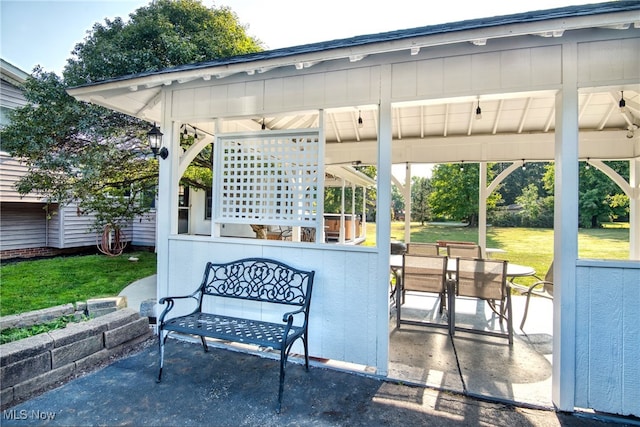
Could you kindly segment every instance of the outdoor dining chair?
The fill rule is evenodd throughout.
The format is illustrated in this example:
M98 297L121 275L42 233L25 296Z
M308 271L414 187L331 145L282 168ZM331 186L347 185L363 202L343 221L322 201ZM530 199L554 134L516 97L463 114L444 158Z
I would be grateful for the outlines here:
M406 246L407 248L406 253L414 255L430 255L435 256L439 255L439 246L434 243L407 243Z
M402 278L401 287L396 287L397 317L397 327L399 328L401 324L426 325L445 327L447 326L436 323L421 321L402 320L401 314L404 298L402 298L406 291L412 291L430 293L434 293L439 295L439 314L442 315L446 307L447 271L447 262L448 260L446 256L427 255L415 255L406 253L403 257Z
M521 294L526 296L526 299L523 317L519 328L524 331L523 329L527 316L531 295L539 296L548 299L553 300L553 292L554 288L553 277L553 262L552 262L543 280L538 280L534 283L528 286L513 283L509 283L509 287Z
M507 286L506 278L508 261L471 258L457 258L455 281L451 282L448 293L449 305L449 332L453 336L457 330L495 336L507 336L510 346L513 342L512 310L510 290ZM500 325L504 319L507 324L507 334L496 331L457 327L455 323L455 302L458 297L471 297L486 301L494 313L498 316Z
M452 243L446 245L447 251L447 256L450 258L464 257L465 258L483 258L481 248L478 244L456 244Z

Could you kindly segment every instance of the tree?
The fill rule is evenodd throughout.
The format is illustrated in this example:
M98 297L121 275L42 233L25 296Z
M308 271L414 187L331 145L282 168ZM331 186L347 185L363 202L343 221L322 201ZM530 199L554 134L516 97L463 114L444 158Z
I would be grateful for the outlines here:
M473 163L462 166L458 164L440 164L433 167L431 181L432 191L428 198L433 216L441 216L449 219L467 222L469 226L475 227L478 223L479 195L479 164ZM500 197L500 193L494 192L487 199L487 209L494 208ZM495 175L491 167L487 167L489 182Z
M621 216L626 216L629 211L629 199L615 183L602 172L581 162L579 173L579 223L582 228L596 228L606 221L611 221ZM623 161L609 161L605 163L625 179L629 180L629 162ZM546 190L553 192L555 170L553 165L549 165L543 179Z
M411 211L412 209L411 215L412 219L420 221L422 225L431 218L431 211L429 205L429 195L431 191L431 183L429 179L425 177L414 176L412 179L411 196L412 200Z
M236 15L228 8L207 8L196 0L158 0L131 13L129 23L119 18L95 24L82 43L77 44L63 72L63 78L37 67L25 85L24 95L28 102L26 106L13 112L11 124L1 130L0 136L4 150L28 164L29 172L18 184L19 193L38 192L53 202L64 204L76 200L82 212L96 213L96 228L101 229L108 224L116 229L149 208L140 202L140 194L155 189L157 181L157 163L147 156L146 137L147 123L97 106L79 102L66 94L65 88L104 80L127 74L156 71L165 68L261 50L261 43L247 35L243 26L238 23ZM207 171L191 169L184 177L188 184L206 186ZM211 154L205 150L195 165L207 168L206 157ZM193 143L187 136L180 143L186 145Z

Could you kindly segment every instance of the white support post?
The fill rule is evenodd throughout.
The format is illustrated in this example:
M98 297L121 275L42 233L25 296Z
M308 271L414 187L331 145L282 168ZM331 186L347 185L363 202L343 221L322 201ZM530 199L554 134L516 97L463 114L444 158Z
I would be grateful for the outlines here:
M487 188L487 162L480 162L479 167L479 207L478 230L478 245L482 248L483 256L486 254L486 244L487 222L487 200L490 194Z
M351 188L351 194L352 198L351 203L351 222L350 226L351 230L351 239L352 241L356 239L356 204L356 200L355 196L356 188L355 184L352 183Z
M577 47L575 43L568 42L563 45L562 77L563 86L556 96L555 163L554 262L553 354L552 381L552 401L560 411L573 411L575 406L576 354L576 263L578 255L578 186L579 166L578 149L579 143L577 73Z
M630 206L629 220L630 228L629 232L630 248L629 259L634 260L640 260L640 158L630 159L630 173L629 182L631 189L631 195L629 196Z
M366 195L367 187L362 186L362 209L361 230L361 236L366 236L367 222L367 213L366 209L367 203L367 193Z
M405 177L404 195L405 207L405 218L404 239L405 243L410 243L411 219L411 211L412 207L411 196L411 165L408 161L406 164Z
M340 244L344 244L345 240L345 188L346 182L344 178L342 179L341 194L341 206L340 210L339 231L339 238L338 240Z
M157 265L157 282L156 289L158 300L169 293L169 273L171 261L169 255L169 235L177 233L178 197L178 185L179 177L176 177L180 158L179 145L179 131L172 121L170 114L171 92L165 89L162 96L163 114L161 125L163 136L162 145L168 149L170 155L165 159L158 157L159 167L158 196L158 205L156 215L157 226L156 231Z
M388 369L389 347L389 321L388 317L389 297L390 251L391 221L391 210L392 130L391 81L391 64L380 65L380 84L379 126L378 133L379 137L377 158L378 168L377 184L378 188L377 196L376 231L376 239L378 251L376 301L375 306L378 314L376 327L378 340L376 344L377 350L377 374L383 376L387 375Z

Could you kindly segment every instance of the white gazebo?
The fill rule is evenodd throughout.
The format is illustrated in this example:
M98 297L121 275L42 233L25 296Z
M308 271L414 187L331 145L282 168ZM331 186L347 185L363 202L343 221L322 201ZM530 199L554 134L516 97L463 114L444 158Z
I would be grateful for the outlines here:
M640 176L640 2L616 1L416 28L257 53L120 78L70 89L71 96L161 125L168 157L160 161L160 191L158 209L158 297L189 292L199 283L203 265L213 257L221 262L248 256L265 256L317 272L309 327L311 355L365 366L382 377L388 372L388 339L391 175L392 164L478 162L485 171L487 162L513 162L511 170L524 162L555 161L555 234L554 257L556 290L554 303L553 402L562 411L587 408L610 413L640 416L640 366L637 362L640 340ZM578 160L588 160L615 181L631 199L630 259L626 261L591 260L578 258ZM352 164L377 166L376 247L324 242L323 198L327 168ZM210 227L204 235L178 234L178 183L185 169L200 150L213 143L214 156ZM293 227L292 242L223 237L222 225L258 223ZM185 126L201 130L201 138L183 153L178 136ZM629 160L630 180L625 180L607 167L603 160ZM481 205L490 191L510 172L509 168L491 184L481 177ZM486 219L481 213L480 244L486 239ZM303 237L310 228L317 236L310 242Z

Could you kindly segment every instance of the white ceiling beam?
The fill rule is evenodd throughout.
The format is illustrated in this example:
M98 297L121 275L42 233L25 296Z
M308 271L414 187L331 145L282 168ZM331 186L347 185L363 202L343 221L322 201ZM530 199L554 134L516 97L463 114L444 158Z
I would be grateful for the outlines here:
M518 133L522 133L526 120L527 117L530 111L530 107L532 100L531 96L527 98L525 107L522 114L520 122L518 128Z
M450 104L447 103L445 109L445 117L443 129L443 137L446 137L448 133L449 112L450 108Z
M328 112L327 114L329 121L330 124L336 136L336 140L339 144L340 143L342 142L340 133L337 125L335 119L335 114Z
M469 120L467 130L467 132L466 132L468 136L471 135L474 120L476 120L475 113L476 108L474 103L472 102L469 116Z
M589 93L587 96L580 109L578 118L581 119L588 107L591 101L593 94L594 93Z
M528 162L541 161L553 161L555 157L555 135L551 133L523 133L518 134L480 135L454 137L406 138L401 141L394 140L392 144L392 160L393 164L412 163L441 163L491 161L512 161L521 162L524 157ZM601 159L608 160L637 158L640 154L634 151L634 144L630 144L624 129L614 131L592 131L580 132L579 158ZM325 151L327 158L337 161L345 162L353 160L360 160L366 164L374 164L377 145L376 140L365 140L358 143L327 144Z
M597 130L602 130L605 126L614 111L618 108L617 105L612 104L609 109L607 113L604 115L602 119L598 125Z
M501 115L503 111L504 100L500 99L498 107L496 113L496 115L492 129L492 134L496 134L497 132L501 116Z

